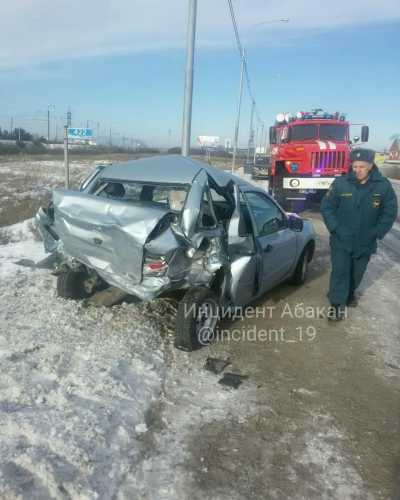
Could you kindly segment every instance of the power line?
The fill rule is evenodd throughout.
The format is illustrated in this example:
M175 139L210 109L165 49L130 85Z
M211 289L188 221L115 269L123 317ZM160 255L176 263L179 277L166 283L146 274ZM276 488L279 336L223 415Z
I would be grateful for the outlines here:
M254 103L254 112L256 116L257 120L262 122L260 115L258 111L256 101L253 93L251 87L249 72L248 68L248 64L245 51L241 42L237 23L236 18L233 7L232 0L228 0L229 9L232 22L234 30L235 36L236 41L239 53L241 58L243 58L244 64L244 71L246 83L247 90L252 103Z

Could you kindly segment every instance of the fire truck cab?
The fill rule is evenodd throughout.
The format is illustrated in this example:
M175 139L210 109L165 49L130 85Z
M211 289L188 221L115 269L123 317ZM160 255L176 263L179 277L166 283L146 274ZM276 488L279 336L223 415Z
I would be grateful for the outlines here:
M307 207L311 199L320 200L335 178L347 173L350 165L349 157L352 143L350 139L349 131L350 125L344 114L337 112L333 114L327 113L320 109L309 112L298 112L295 117L289 113L282 113L277 115L275 125L271 127L269 132L271 156L271 170L269 186L270 192L285 210L298 212ZM369 128L364 125L361 130L361 142L368 142Z

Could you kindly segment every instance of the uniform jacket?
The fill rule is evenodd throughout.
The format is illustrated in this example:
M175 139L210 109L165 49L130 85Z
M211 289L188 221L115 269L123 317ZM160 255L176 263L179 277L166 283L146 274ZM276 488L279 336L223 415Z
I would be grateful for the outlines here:
M322 201L321 210L324 221L331 235L330 241L332 248L340 248L353 253L357 256L368 255L376 252L377 246L377 238L382 239L391 228L397 217L397 199L390 181L379 172L375 164L372 169L367 183L363 185L359 184L352 170L345 176L336 179Z

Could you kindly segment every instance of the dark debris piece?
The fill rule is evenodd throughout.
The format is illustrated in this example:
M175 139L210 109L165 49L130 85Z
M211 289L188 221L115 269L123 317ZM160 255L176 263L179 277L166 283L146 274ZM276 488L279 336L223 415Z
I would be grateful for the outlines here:
M230 374L229 372L224 374L224 376L217 382L220 384L237 389L242 383L244 380L248 379L248 375L243 375L231 373Z
M205 364L204 368L209 371L215 374L219 374L222 373L225 368L231 363L229 359L229 358L225 360L223 359L208 357Z
M24 259L17 260L19 261L14 262L14 264L26 267L28 267L32 268L36 267L35 263L33 260L22 258Z

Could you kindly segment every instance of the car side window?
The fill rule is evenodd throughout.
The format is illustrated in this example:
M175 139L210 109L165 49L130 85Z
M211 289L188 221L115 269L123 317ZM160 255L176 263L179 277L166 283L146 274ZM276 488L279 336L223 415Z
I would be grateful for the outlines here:
M199 216L200 227L205 228L212 228L216 227L217 221L216 222L214 211L211 205L211 201L209 197L209 193L206 191L204 191L200 209L200 218Z
M245 195L257 229L258 235L261 236L272 234L286 227L286 219L282 211L270 200L265 196L260 193L254 192L246 192Z

